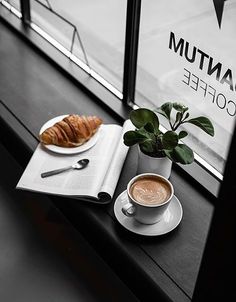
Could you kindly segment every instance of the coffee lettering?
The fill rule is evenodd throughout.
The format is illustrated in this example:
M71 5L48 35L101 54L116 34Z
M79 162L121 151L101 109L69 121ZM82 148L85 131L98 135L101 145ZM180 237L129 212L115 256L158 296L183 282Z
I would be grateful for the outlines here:
M210 57L208 67L207 74L210 75L214 74L215 72L216 80L218 80L219 82L222 66L222 64L220 63L215 64L217 65L212 66L213 64L213 58Z
M204 81L200 79L200 84L199 88L203 90L204 92L204 98L206 96L207 90L207 83ZM203 85L204 86L201 85L202 83Z
M209 58L209 55L208 55L199 49L197 50L199 54L200 52L201 57L200 55L200 60L199 67L202 71L204 64L204 60L205 58Z
M182 80L185 84L189 85L191 76L191 72L190 72L186 69L185 68L183 69L187 72L184 74L184 76L187 80L186 81Z
M221 93L220 92L217 96L216 101L217 105L220 109L224 109L226 106L226 100L225 96Z
M177 54L178 50L179 48L180 50L180 56L184 55L183 54L184 42L185 41L181 38L179 41L177 45L176 46L175 36L173 32L171 32L170 35L169 48L172 49L172 46L174 50Z
M226 96L222 93L216 90L213 86L209 85L195 74L191 73L190 71L185 68L184 67L184 72L182 82L186 85L188 86L207 100L213 104L214 104L221 110L225 110L228 115L232 117L236 115L236 104L233 100L228 100Z
M209 84L208 88L209 86L210 92L208 89L208 94L209 94L213 97L212 102L214 103L215 102L216 90L217 89L215 89L211 86ZM214 93L211 92L212 90L213 92Z
M229 102L228 100L228 105L227 109L226 109L229 115L231 116L235 116L236 114L236 105L231 99ZM231 110L231 107L233 111L229 110L229 107Z
M197 51L196 47L193 47L192 53L191 55L191 59L189 56L189 44L190 43L186 42L185 51L185 57L187 60L188 61L191 63L192 63L195 61L196 53L196 49Z
M194 86L190 85L190 87L196 91L197 91L199 83L199 78L197 76L193 75L194 78L195 78L195 82L194 79L193 79L192 78L192 83L195 84Z
M220 82L220 83L224 84L225 83L229 84L231 90L233 91L233 84L232 71L229 69L228 69L222 78Z
M185 58L188 62L197 64L198 68L201 70L205 70L206 74L213 77L222 84L227 84L230 90L234 91L236 90L236 86L233 81L234 78L232 70L228 68L224 68L223 64L220 62L215 62L214 59L203 51L199 49L195 46L191 46L189 42L182 39L184 38L176 39L175 33L170 32L169 44L169 49L173 50L177 54L183 57L183 52Z

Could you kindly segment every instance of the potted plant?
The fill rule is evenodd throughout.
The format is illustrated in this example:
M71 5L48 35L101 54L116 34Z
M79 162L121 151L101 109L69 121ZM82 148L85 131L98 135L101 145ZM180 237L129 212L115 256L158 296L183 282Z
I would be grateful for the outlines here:
M184 165L193 163L194 158L194 154L191 148L190 148L181 141L188 135L187 131L183 130L178 131L180 126L187 123L197 126L208 134L214 137L214 128L211 122L207 117L201 116L194 118L189 118L190 115L186 106L180 103L167 102L155 110L151 110L144 108L133 110L130 115L130 119L136 129L133 131L129 131L124 134L124 144L128 146L139 145L139 156L138 173L151 172L155 172L169 178L172 166L172 162L179 163ZM164 133L159 130L159 120L157 114L164 116L168 121L170 129Z

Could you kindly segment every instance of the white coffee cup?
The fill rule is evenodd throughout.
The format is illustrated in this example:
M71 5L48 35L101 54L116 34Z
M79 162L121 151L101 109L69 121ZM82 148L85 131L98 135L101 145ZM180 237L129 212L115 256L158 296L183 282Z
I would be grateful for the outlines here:
M156 223L161 220L174 194L174 190L173 186L170 181L166 178L158 174L152 173L144 173L136 176L130 180L127 186L127 193L129 202L122 207L122 212L128 217L132 217L141 223L146 224L152 224Z

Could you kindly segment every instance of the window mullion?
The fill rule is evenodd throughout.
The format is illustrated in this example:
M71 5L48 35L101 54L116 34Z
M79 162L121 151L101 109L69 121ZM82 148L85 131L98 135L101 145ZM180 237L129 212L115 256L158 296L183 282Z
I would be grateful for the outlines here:
M131 104L134 102L135 92L136 73L137 67L138 44L139 36L140 17L141 9L141 0L128 0L127 5L126 29L125 48L124 66L123 85L123 102L127 104Z
M21 11L22 15L22 19L24 23L25 24L26 24L30 23L31 19L30 6L30 0L20 0Z

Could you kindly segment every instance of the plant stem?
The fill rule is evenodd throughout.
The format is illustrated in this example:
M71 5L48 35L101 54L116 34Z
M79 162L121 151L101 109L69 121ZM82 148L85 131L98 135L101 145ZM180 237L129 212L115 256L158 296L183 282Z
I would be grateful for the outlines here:
M172 125L170 120L169 119L169 124L172 131L174 126L175 125Z
M155 145L156 153L158 153L158 137L159 136L155 135Z
M175 123L173 129L171 130L176 131L178 127L179 127L182 122L180 119L179 123Z
M176 131L181 124L183 124L183 122L181 120L175 127L173 130L174 131Z

